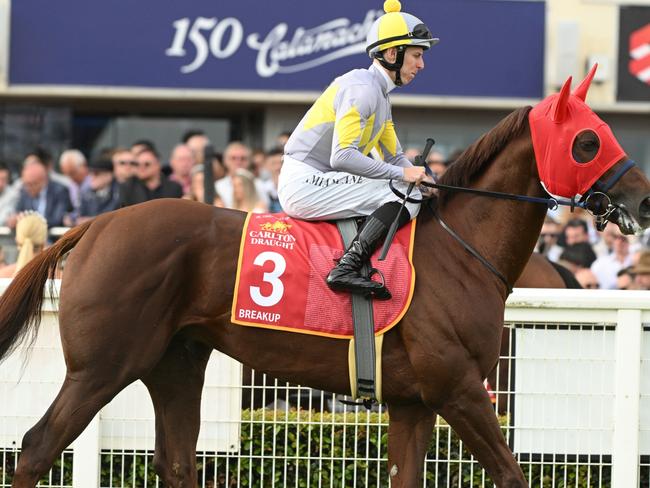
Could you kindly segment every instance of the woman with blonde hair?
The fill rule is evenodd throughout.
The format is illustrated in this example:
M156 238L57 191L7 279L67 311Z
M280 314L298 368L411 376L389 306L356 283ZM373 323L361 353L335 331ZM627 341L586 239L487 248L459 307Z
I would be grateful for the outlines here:
M16 226L16 234L15 241L19 251L17 261L0 269L0 278L13 277L36 255L42 251L47 241L48 230L46 220L39 214L35 212L27 212L19 214Z
M233 195L233 206L232 208L248 212L259 213L267 212L268 208L264 202L260 199L255 186L254 179L254 175L249 171L241 168L236 170L232 177Z

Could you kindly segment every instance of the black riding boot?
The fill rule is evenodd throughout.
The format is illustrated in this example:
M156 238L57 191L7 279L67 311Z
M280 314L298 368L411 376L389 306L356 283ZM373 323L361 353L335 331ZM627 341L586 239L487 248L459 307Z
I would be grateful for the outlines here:
M363 294L371 294L375 299L386 300L391 298L391 294L383 284L361 275L361 267L369 261L370 257L385 238L392 223L401 207L396 201L384 205L367 218L360 232L334 268L329 274L326 281L328 285L332 290ZM400 218L400 227L409 221L410 217L407 210L403 209Z

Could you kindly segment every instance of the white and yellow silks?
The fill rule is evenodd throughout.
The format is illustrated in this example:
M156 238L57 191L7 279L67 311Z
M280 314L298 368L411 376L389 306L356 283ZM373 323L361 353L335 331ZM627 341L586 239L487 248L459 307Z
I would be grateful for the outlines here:
M401 183L404 167L412 166L402 152L393 123L388 93L391 87L389 78L381 69L374 65L367 69L353 70L338 78L323 92L303 118L285 147L285 165L282 170L278 192L284 210L300 218L337 218L368 215L382 204L397 198L391 191L386 180L391 179ZM381 158L375 160L367 155L375 148ZM413 217L417 212L417 208L409 208Z

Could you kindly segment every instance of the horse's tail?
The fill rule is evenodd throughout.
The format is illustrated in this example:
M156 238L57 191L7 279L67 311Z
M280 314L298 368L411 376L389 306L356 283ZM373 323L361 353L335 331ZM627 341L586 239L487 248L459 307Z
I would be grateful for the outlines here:
M0 298L0 363L18 345L27 334L31 334L32 341L36 336L41 318L40 312L43 301L43 289L48 278L54 278L58 262L68 252L76 245L90 227L91 220L70 230L53 245L37 255L15 276L10 285Z

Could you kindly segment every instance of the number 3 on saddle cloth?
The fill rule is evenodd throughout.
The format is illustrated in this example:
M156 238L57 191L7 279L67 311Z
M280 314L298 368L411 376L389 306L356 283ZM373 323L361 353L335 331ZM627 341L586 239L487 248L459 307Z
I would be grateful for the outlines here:
M342 239L334 222L310 222L294 219L280 212L279 214L249 214L244 225L240 250L231 319L236 324L345 339L354 337L351 298L348 293L330 291L324 279L344 251ZM371 259L371 265L381 271L392 294L392 300L372 302L375 322L375 335L381 335L398 323L408 308L413 294L415 279L412 257L415 221L397 231L386 260L378 262L379 249Z

